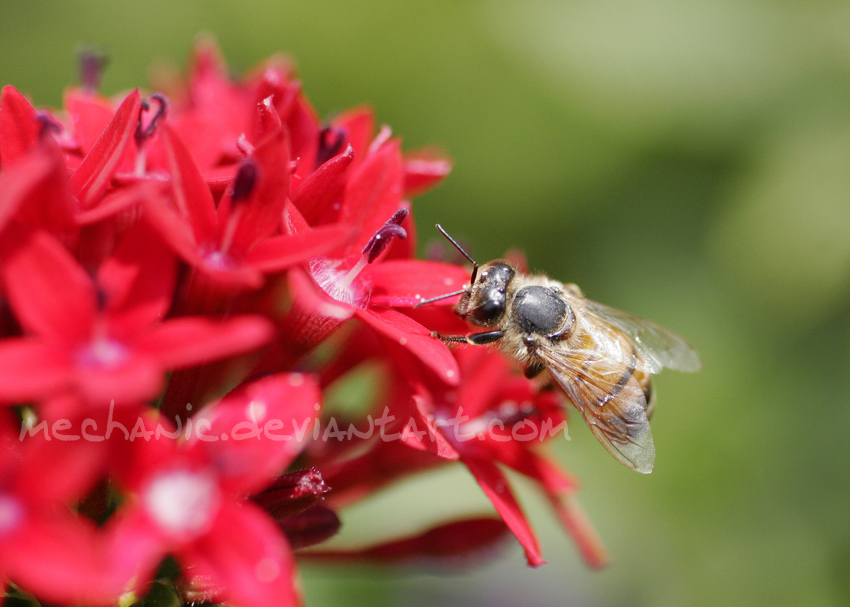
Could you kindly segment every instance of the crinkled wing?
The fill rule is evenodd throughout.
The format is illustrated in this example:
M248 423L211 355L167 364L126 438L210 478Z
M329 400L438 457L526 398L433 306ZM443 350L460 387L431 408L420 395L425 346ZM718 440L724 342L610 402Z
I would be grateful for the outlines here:
M571 298L570 303L579 309L585 317L586 330L592 333L597 344L615 358L624 362L628 357L628 352L622 353L620 341L610 329L624 333L629 339L639 358L637 369L652 374L658 373L663 367L686 372L698 371L702 366L698 353L683 339L674 333L652 322L593 301L580 298Z
M592 432L604 447L619 461L628 467L645 474L652 472L655 459L655 450L651 431L646 412L647 404L644 392L635 374L636 358L633 354L629 363L611 359L595 348L569 350L564 347L540 345L536 352L541 363L545 366L556 383L582 415Z

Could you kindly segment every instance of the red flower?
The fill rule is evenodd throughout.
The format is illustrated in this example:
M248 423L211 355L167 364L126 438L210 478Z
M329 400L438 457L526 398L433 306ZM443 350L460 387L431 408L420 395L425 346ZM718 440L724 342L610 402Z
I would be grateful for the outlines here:
M371 109L356 107L322 123L303 93L291 62L275 57L233 81L214 43L205 39L195 47L186 82L166 78L152 95L135 90L110 100L94 91L103 62L87 59L83 87L67 91L64 112L36 109L13 87L3 89L0 110L0 403L0 577L54 604L107 604L143 600L155 575L185 602L220 602L260 607L300 604L294 550L321 543L341 529L337 510L407 476L451 462L462 463L474 476L500 516L442 523L425 531L352 552L314 551L312 557L407 562L422 558L452 563L477 559L512 532L521 543L531 566L544 562L534 533L502 472L506 466L536 481L592 566L604 562L604 551L575 503L576 482L537 450L540 441L558 431L564 413L550 392L539 392L497 355L482 349L449 349L430 332L464 333L449 297L415 309L425 299L460 289L469 280L466 270L454 264L415 260L415 226L409 198L437 184L451 169L450 160L430 149L405 154L387 126L377 129ZM357 409L322 411L323 391L361 369L364 362L380 371L377 399Z
M172 180L174 205L160 199L149 199L146 209L147 215L173 249L187 262L224 288L256 288L262 285L262 273L279 271L337 246L349 237L349 230L331 227L301 237L276 234L288 192L289 157L288 144L274 109L268 102L259 108L272 122L271 131L243 162L236 174L233 184L217 209L212 193L200 173L189 151L170 127L163 125L163 141Z
M457 366L446 348L430 336L430 330L387 306L413 306L421 300L460 286L467 280L463 269L447 264L429 263L410 259L410 245L398 245L399 239L406 239L413 226L406 203L402 199L404 172L399 142L379 135L363 160L346 180L344 187L329 184L344 174L341 169L353 160L353 147L324 164L329 170L315 173L300 191L310 190L320 200L329 190L338 193L338 201L330 206L336 225L349 227L355 235L350 243L329 255L312 258L307 268L294 268L289 275L289 285L294 299L291 312L281 322L281 340L268 365L290 365L335 331L345 320L356 318L378 333L381 338L402 346L406 353L434 369L449 383L457 383ZM305 235L322 228L313 228L298 208L291 204L285 210L285 228L292 234ZM318 216L314 211L319 205L305 195L298 199L308 213ZM321 179L326 181L325 187L318 185Z
M98 468L97 455L84 444L51 442L38 435L19 440L19 431L13 424L6 410L0 416L0 578L12 580L40 598L61 603L114 604L123 586L108 574L106 545L91 522L73 514L68 505L85 493L92 485Z
M449 569L456 574L458 566L467 562L478 563L482 555L493 551L494 546L503 540L508 533L508 529L502 520L493 518L481 517L461 520L439 525L414 536L399 539L353 551L313 551L304 554L309 558L356 562L368 561L396 565L410 563L419 565L424 562L433 567Z
M266 485L299 453L304 434L316 415L320 397L319 389L307 375L275 375L248 385L203 410L191 419L195 430L186 425L186 441L172 440L177 431L163 418L154 415L145 420L145 440L134 443L127 465L119 472L119 482L132 498L123 506L109 529L114 545L115 566L127 581L135 577L137 586L144 588L162 557L169 553L176 557L193 591L204 599L250 606L300 605L294 579L295 563L285 538L263 511L245 498Z
M101 267L94 282L56 239L40 231L25 237L3 264L3 278L10 305L27 336L0 340L0 365L5 369L0 379L0 397L14 402L43 398L64 390L73 390L93 403L105 405L111 400L135 402L155 397L163 387L165 371L235 354L257 347L270 337L270 326L260 317L233 318L221 323L198 317L162 320L170 305L176 271L170 254L154 240L141 223L127 233L116 251Z
M458 459L469 469L507 526L523 546L529 565L536 566L544 563L536 536L521 509L500 466L507 466L537 482L544 491L565 527L573 536L587 562L594 567L604 567L607 557L604 548L575 500L578 484L553 463L537 453L535 448L564 428L563 410L553 393L537 391L532 383L514 372L502 356L482 348L460 348L457 352L462 381L458 387L449 386L421 366L405 364L407 374L413 376L414 390L406 396L402 392L392 401L383 403L396 423L392 428L403 442L372 441L369 451L354 459L346 459L344 453L339 464L332 462L340 454L332 454L324 464L327 482L336 490L330 497L332 504L342 505L365 496L362 486L372 491L411 473Z

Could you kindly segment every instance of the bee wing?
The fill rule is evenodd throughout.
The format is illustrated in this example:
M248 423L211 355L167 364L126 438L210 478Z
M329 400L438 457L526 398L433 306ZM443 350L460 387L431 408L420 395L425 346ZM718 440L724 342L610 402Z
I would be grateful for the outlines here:
M588 316L586 329L592 334L597 344L613 358L624 361L630 353L623 353L622 345L611 332L598 327L612 328L626 334L639 358L637 369L655 375L664 367L685 372L692 372L701 369L701 362L698 353L683 339L674 333L650 321L584 298L576 304L583 313Z
M547 369L554 380L581 414L592 432L603 446L620 462L628 467L645 474L650 473L654 465L655 451L651 430L646 412L647 404L645 394L635 374L636 357L632 356L631 364L612 360L599 350L572 350L540 344L536 353L540 361Z

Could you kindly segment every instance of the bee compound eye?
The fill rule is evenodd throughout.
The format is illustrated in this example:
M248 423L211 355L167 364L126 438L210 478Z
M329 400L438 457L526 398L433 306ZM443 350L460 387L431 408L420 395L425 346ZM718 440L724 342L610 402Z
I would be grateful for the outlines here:
M475 322L486 324L492 323L498 320L504 312L505 306L504 296L500 297L490 294L488 297L484 298L480 305L473 309L471 316Z

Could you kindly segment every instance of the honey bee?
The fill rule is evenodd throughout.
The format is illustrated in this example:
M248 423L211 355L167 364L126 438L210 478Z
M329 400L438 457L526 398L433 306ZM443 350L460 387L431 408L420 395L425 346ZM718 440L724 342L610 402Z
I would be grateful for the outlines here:
M473 266L470 283L461 290L422 301L420 305L460 294L454 312L464 320L485 330L464 336L432 335L448 343L457 342L475 345L493 344L522 367L527 378L541 377L544 384L558 387L580 413L596 438L619 462L641 473L649 474L654 467L655 451L649 420L654 400L649 379L664 367L688 372L697 371L701 365L697 352L679 336L649 321L586 299L576 285L560 283L543 275L530 275L519 272L502 259L479 266L441 226L437 224L438 229Z

